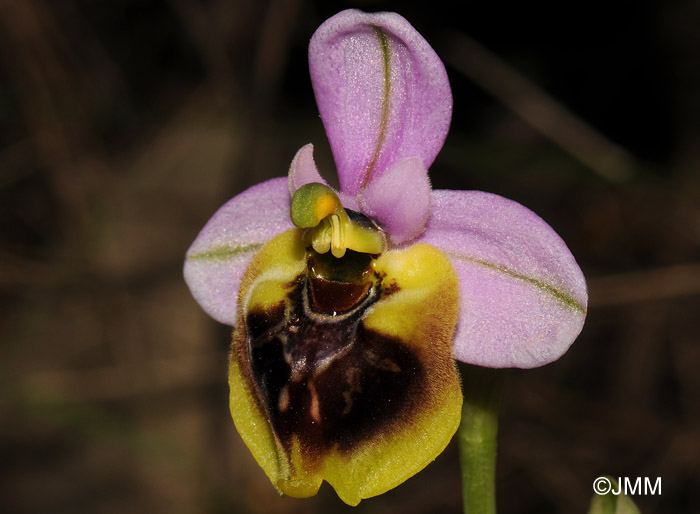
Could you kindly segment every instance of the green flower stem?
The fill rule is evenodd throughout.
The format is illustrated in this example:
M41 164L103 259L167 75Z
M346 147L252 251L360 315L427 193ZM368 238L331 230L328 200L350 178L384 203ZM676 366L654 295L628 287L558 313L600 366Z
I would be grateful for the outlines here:
M464 514L496 514L495 483L496 447L501 387L506 370L492 369L460 364L464 396L461 422L458 432L459 447L462 481Z

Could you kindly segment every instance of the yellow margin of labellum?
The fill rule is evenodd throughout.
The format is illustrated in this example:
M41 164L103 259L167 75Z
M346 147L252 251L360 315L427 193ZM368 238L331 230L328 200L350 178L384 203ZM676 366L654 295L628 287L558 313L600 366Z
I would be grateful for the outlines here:
M284 301L295 280L306 273L306 256L301 229L292 229L271 240L254 258L243 278L239 299L238 322L234 331L229 375L231 412L236 427L245 443L278 492L295 497L307 497L316 494L323 480L329 482L343 501L355 506L363 499L381 494L397 486L432 462L445 448L458 428L462 401L460 382L452 356L451 346L458 314L458 284L456 275L448 259L439 250L425 244L385 252L372 262L380 281L380 298L365 311L362 322L366 328L387 337L398 338L419 360L424 369L426 380L421 386L424 400L409 414L401 414L351 451L330 450L318 460L306 459L295 435L290 450L285 450L272 428L247 365L246 313L253 307L257 309L274 306Z

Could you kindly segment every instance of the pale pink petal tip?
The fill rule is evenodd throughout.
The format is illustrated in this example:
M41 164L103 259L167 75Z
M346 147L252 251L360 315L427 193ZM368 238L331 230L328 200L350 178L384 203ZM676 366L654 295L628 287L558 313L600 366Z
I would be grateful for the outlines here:
M430 212L431 188L427 170L423 165L422 160L416 157L412 157L401 161L394 165L383 175L371 183L365 191L358 196L359 203L364 213L375 219L386 231L394 244L400 244L418 237L423 231Z
M307 144L299 150L293 159L288 173L289 189L290 195L293 195L296 190L308 183L326 183L319 173L313 157L313 144Z

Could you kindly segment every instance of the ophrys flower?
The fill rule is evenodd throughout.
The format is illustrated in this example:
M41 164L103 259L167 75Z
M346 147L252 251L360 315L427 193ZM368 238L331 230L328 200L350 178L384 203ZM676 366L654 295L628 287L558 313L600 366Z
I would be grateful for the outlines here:
M544 221L519 204L492 194L470 191L431 191L427 171L444 143L451 117L452 98L446 71L432 48L402 17L391 13L368 14L349 9L331 18L314 33L309 50L311 77L321 117L328 134L340 181L340 191L332 191L317 171L310 144L302 148L293 159L287 178L274 179L246 190L223 206L204 228L187 253L185 276L195 298L214 319L235 326L230 369L231 411L239 433L278 491L295 496L313 495L325 479L349 505L396 486L431 462L445 447L458 427L462 397L453 359L489 367L534 367L557 359L581 331L587 303L585 280L565 244Z

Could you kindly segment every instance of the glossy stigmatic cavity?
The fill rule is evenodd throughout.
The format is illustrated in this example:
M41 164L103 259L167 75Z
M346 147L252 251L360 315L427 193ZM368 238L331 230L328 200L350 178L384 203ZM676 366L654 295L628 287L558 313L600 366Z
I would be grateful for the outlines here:
M394 487L427 465L443 450L458 427L461 404L460 385L451 355L451 342L458 312L457 281L449 260L430 245L420 245L373 255L348 249L341 258L314 250L304 229L292 229L273 239L255 258L243 278L239 306L239 322L234 333L230 372L231 408L235 424L253 454L279 492L302 498L316 493L323 479L329 482L345 502L352 505ZM352 214L355 225L371 224L360 215Z

